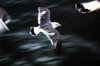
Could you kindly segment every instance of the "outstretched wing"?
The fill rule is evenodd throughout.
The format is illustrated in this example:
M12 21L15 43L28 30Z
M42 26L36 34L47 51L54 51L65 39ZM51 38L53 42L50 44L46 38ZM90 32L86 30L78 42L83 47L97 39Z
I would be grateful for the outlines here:
M55 53L58 55L60 55L61 51L61 47L60 34L57 30L53 29L59 26L58 23L54 23L53 26L50 19L50 10L48 8L44 7L38 7L38 12L39 10L38 17L38 23L40 27L40 31L44 33L49 39L51 43L54 47L55 49Z
M99 10L100 10L100 1L96 0L92 1L83 3L79 3L75 4L76 9L80 12L83 13L88 13L93 12Z
M50 29L46 30L44 30L45 32L44 31L45 34L49 39L51 43L54 47L55 51L56 54L59 55L61 54L61 43L60 34L57 30L53 29L48 30Z
M2 20L1 18L0 20L0 34L6 31L9 31L8 27L6 25Z
M50 10L48 8L44 7L38 7L38 12L39 10L38 15L38 24L43 25L45 23L50 22Z

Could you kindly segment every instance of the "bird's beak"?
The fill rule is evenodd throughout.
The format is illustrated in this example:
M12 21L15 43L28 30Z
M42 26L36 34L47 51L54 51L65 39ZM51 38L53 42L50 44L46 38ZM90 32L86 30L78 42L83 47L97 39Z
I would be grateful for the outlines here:
M59 26L62 26L60 23Z

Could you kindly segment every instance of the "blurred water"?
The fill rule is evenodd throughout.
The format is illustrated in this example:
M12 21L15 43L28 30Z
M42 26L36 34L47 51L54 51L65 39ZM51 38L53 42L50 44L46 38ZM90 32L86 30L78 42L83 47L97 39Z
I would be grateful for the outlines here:
M13 0L1 0L0 2L7 10L11 16L12 17L12 21L7 25L9 28L11 32L4 34L0 34L0 66L51 66L49 65L54 66L88 66L97 64L100 65L99 63L100 57L100 52L99 37L100 39L99 30L100 25L99 20L99 12L95 17L91 18L86 19L88 18L85 17L89 14L85 14L77 13L79 12L75 9L74 4L80 1L66 0L60 0L62 1L54 0ZM60 56L56 56L54 53L53 47L50 43L48 39L42 34L40 34L37 36L33 37L29 34L29 30L30 26L36 26L37 24L37 12L38 14L37 7L37 2L43 2L51 11L51 19L52 21L56 21L63 25L63 26L57 29L61 33L62 45L62 55Z

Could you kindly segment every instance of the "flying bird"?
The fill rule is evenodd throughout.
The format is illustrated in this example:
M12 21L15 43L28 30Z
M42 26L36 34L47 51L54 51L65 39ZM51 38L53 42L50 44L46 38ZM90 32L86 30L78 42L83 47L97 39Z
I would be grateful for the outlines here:
M100 10L100 1L98 0L94 0L89 2L79 3L75 4L76 9L80 12L83 13L89 13Z
M38 24L40 24L36 27L30 27L30 34L33 36L38 35L40 32L47 36L47 37L50 41L53 46L54 46L55 52L57 55L60 55L61 51L61 43L60 34L55 28L59 27L60 26L62 25L57 22L51 22L50 15L50 10L47 8L43 6L39 6L41 7L38 7Z
M9 29L6 25L10 22L10 17L6 10L4 9L2 5L0 5L0 34L6 31L9 31Z

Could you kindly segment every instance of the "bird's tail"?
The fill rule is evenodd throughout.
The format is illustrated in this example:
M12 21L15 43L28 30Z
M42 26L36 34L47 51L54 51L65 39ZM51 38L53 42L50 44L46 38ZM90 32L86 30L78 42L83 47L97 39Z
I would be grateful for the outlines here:
M40 33L39 27L30 27L30 33L33 37L34 36Z

